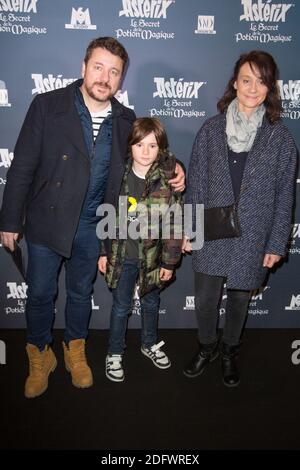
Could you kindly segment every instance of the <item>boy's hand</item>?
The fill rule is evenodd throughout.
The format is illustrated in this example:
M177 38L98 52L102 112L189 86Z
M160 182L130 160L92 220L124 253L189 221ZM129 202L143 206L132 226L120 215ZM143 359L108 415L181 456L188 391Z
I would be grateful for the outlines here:
M185 188L185 174L181 166L177 162L176 165L175 169L176 177L169 180L169 182L174 190L178 192L183 192Z
M161 268L160 271L160 278L162 281L166 281L170 280L173 274L173 270L169 270L164 268Z
M101 256L98 261L98 269L102 274L106 274L107 262L107 256Z

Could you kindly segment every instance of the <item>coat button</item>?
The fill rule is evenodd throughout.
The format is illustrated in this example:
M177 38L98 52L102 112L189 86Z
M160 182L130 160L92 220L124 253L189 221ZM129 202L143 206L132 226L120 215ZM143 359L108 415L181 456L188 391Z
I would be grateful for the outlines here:
M57 187L60 187L61 186L61 182L58 181L56 184Z
M54 206L52 206L54 205L50 206L50 210L54 210Z
M68 155L64 155L62 156L63 160L67 160L69 158Z

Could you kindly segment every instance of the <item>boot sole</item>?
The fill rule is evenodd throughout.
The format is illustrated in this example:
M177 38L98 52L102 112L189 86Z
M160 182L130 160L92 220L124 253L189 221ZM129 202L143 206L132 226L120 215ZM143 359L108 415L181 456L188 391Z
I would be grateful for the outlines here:
M47 382L45 386L39 393L35 394L26 394L26 391L24 394L27 399L39 397L40 396L47 390L48 386L48 381L50 373L54 372L57 366L57 361L55 358L55 362L52 367L49 371L47 378Z
M208 364L199 372L195 374L191 375L186 373L184 369L183 372L183 374L188 378L192 378L190 379L200 376L204 372L209 363L213 362L215 360L219 357L219 351L217 351L215 355L211 358Z
M106 374L105 374L107 378L111 381L116 382L123 382L125 378L125 376L122 377L124 378L115 378L111 376L106 372Z
M224 385L229 388L233 388L238 386L240 384L240 380L234 384L229 384L227 383L223 380L222 380Z
M91 387L93 384L93 378L88 384L84 385L79 384L73 381L73 377L72 379L72 385L76 387L77 388L82 388L82 389ZM67 371L68 372L72 375L70 368L65 364L65 367Z

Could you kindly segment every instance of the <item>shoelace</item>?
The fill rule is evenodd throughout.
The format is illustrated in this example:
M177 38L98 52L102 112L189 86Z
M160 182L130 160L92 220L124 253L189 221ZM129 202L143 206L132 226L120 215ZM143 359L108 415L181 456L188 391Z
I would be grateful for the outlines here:
M30 361L30 368L32 372L35 370L42 370L42 360L41 353L35 352L31 358Z
M76 363L76 365L81 363L85 363L86 362L86 358L85 351L84 347L82 347L76 350L72 350L72 361L75 366Z
M158 352L162 352L158 350L166 343L164 341L160 341L159 343L152 346L150 350L155 353Z
M108 367L112 369L118 368L121 367L122 358L123 357L119 356L108 357Z

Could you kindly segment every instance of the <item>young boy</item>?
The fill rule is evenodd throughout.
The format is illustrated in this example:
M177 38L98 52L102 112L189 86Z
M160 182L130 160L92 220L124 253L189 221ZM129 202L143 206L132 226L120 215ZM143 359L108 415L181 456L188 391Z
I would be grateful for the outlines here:
M113 303L111 314L109 344L106 360L106 375L111 381L120 382L124 380L124 372L122 364L122 358L124 351L128 316L131 312L134 289L137 281L139 285L142 327L141 336L141 352L153 361L155 366L164 369L170 367L171 361L161 349L163 341L156 345L160 295L160 289L171 279L173 272L181 257L181 247L182 221L181 217L170 217L168 210L172 205L176 213L181 215L181 194L174 193L168 181L174 174L176 158L168 153L168 142L166 132L158 119L145 117L136 120L128 140L130 157L124 174L120 196L127 196L128 213L126 222L129 236L126 240L118 237L112 241L110 252L99 258L98 267L105 276L108 286L112 289ZM142 223L151 220L151 224L142 229ZM159 206L161 213L160 218L156 217ZM120 217L117 226L120 230ZM137 233L137 237L133 236L132 233Z

